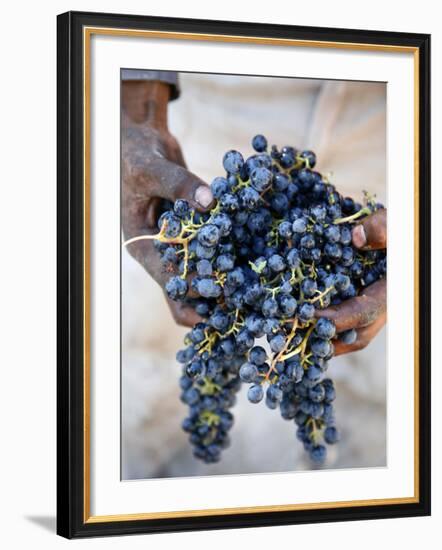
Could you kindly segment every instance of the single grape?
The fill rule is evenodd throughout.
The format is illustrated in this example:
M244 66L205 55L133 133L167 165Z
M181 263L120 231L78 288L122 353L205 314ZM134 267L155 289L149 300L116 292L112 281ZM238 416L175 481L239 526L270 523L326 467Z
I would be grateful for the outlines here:
M244 162L244 159L240 152L234 150L230 150L224 155L223 160L223 165L227 173L235 175L239 174L241 169Z
M254 188L254 189L260 193L264 192L270 185L272 181L273 176L271 171L267 168L263 167L256 167L251 173L251 184Z
M350 329L339 334L339 340L343 342L345 344L350 345L356 342L357 338L357 331L354 329Z
M339 440L339 434L336 428L332 426L325 428L324 437L325 441L329 444L334 444L338 442Z
M166 292L169 298L173 300L178 300L182 298L186 295L188 290L188 286L187 282L180 277L176 276L171 278L167 282L165 286Z
M262 152L266 150L268 145L267 140L264 136L260 134L255 136L252 140L252 147L258 152Z
M252 363L259 366L264 364L266 362L267 356L265 349L260 346L254 346L250 351L249 358Z
M320 318L317 322L314 329L316 334L320 337L326 339L331 339L335 337L336 333L336 328L334 323L332 320L325 318Z
M264 396L264 392L262 386L260 385L252 385L249 389L247 394L248 400L252 403L258 403L262 400Z
M242 381L249 383L253 382L257 377L258 375L258 369L256 365L252 363L248 362L249 363L244 363L240 368L239 374Z
M311 449L310 453L310 457L313 462L318 465L322 465L325 461L326 457L326 450L325 446L321 445L316 445Z

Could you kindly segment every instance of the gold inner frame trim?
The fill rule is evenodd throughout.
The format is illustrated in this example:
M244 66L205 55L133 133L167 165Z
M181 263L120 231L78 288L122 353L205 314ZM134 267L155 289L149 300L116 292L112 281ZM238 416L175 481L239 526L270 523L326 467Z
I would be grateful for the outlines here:
M419 502L419 314L419 155L419 51L417 47L375 44L287 39L196 33L157 31L100 27L83 27L83 43L84 141L84 205L84 281L84 398L83 409L84 431L84 523L93 523L180 518L203 517L221 515L328 509L364 506L374 506L400 504L409 504ZM162 512L124 514L93 516L90 509L91 492L90 487L90 368L90 104L90 40L93 34L100 35L217 42L246 43L251 44L311 48L321 48L413 54L414 70L414 225L415 229L414 256L414 338L415 345L414 362L414 495L409 497L278 505L224 508Z

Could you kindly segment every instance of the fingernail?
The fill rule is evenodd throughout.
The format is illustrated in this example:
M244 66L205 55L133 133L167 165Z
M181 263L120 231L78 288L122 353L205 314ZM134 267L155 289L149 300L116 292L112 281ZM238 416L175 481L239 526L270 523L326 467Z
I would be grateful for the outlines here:
M364 228L362 224L358 224L353 230L352 235L353 244L358 248L362 248L367 244L367 240Z
M211 191L209 187L205 185L200 185L197 189L195 193L195 201L199 203L203 208L207 208L212 202L213 200L213 196Z

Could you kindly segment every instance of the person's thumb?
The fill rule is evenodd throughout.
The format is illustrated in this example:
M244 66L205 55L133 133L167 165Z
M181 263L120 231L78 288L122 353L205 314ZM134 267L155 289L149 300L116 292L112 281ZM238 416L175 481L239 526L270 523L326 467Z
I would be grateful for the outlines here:
M368 216L352 229L352 240L355 247L366 250L383 249L387 248L387 209L381 209Z
M190 205L199 211L203 212L208 211L214 202L214 198L211 189L205 182L185 168L165 159L155 159L149 163L148 167L150 184L154 188L150 190L155 196L169 200L173 202L178 199L184 199L188 201Z

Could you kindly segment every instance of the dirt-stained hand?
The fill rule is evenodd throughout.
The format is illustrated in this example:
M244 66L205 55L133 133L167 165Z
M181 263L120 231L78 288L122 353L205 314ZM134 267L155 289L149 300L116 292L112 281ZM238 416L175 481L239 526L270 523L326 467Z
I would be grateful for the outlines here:
M334 321L338 333L352 329L357 330L357 340L352 344L346 344L337 339L334 343L336 356L365 348L386 323L387 314L386 307L386 280L382 279L369 286L358 296L347 300L336 306L332 306L316 312L316 317L326 317ZM381 209L366 218L353 228L352 235L353 246L364 250L387 249L387 209Z
M201 212L207 212L213 204L213 196L209 186L194 174L187 170L181 149L177 141L168 130L167 113L170 90L169 84L156 81L125 81L122 87L122 223L125 240L142 235L154 234L158 232L157 222L163 200L174 201L179 198L186 199L192 207ZM165 272L152 240L141 240L127 245L129 252L151 275L163 288L170 274ZM186 326L191 326L200 319L193 309L167 299L176 322Z

